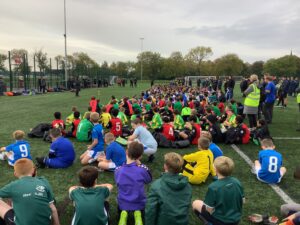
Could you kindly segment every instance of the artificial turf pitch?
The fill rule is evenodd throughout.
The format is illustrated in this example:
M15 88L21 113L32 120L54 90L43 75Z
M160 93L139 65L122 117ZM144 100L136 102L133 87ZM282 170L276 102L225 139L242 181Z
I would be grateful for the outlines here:
M102 104L107 103L113 94L117 97L139 95L141 91L149 88L149 84L139 84L137 88L121 87L113 87L97 89L85 89L80 92L80 97L75 97L73 93L69 92L61 93L49 93L44 95L9 97L0 97L0 146L6 146L13 141L11 135L13 131L20 129L28 133L30 129L39 123L46 122L52 122L54 111L60 111L65 119L71 112L71 106L77 106L81 113L87 112L87 107L91 96L100 97ZM279 216L280 205L284 203L279 196L267 185L256 180L255 176L251 174L250 168L236 152L228 145L220 145L225 155L230 157L234 160L235 164L234 176L239 179L244 187L246 201L243 211L243 218L240 224L248 224L247 216L254 213L273 215ZM62 225L71 224L74 209L71 203L68 199L68 187L78 184L77 176L76 172L81 168L79 157L86 149L87 143L80 143L73 139L77 156L74 165L67 169L38 169L38 175L46 177L49 181L54 191L55 196L60 219ZM283 156L283 162L287 169L287 174L279 185L295 202L300 202L300 191L299 193L300 181L293 179L293 170L299 163L299 155L298 155L300 140L275 140L276 148ZM287 109L277 108L274 109L274 119L273 124L269 126L272 137L300 137L300 133L295 131L298 125L299 114L295 99L289 96L289 103ZM151 170L154 179L158 179L163 169L163 158L164 154L171 151L175 151L182 155L193 152L197 150L195 146L185 149L166 149L160 148L156 154L156 160L151 164L145 163ZM113 173L109 172L100 173L98 183L110 183L115 186L110 197L110 211L112 225L117 224L117 206L116 199L117 189L114 182ZM47 155L49 148L49 144L40 139L27 139L30 143L32 157ZM5 161L0 161L0 187L14 180L13 169L9 167ZM206 183L198 186L193 185L193 195L192 200L199 199L203 199L207 190L207 186L213 181L209 177ZM253 160L257 158L260 148L252 143L245 145L237 146ZM200 222L190 210L190 225L200 224ZM238 87L235 88L235 99L242 100Z

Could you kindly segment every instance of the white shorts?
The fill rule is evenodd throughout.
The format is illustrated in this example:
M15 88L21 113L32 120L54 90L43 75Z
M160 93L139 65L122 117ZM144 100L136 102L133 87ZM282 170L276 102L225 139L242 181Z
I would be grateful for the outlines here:
M116 167L115 163L113 162L109 162L108 165L109 169L115 169Z
M267 183L267 182L261 179L258 174L259 174L259 172L261 169L261 165L256 165L255 168L256 175L258 180L262 182ZM280 182L283 176L281 173L281 170L280 173L280 177L277 182L277 183L281 183Z
M87 150L87 153L90 158L97 160L98 157L101 156L105 155L104 151L97 151L91 150Z

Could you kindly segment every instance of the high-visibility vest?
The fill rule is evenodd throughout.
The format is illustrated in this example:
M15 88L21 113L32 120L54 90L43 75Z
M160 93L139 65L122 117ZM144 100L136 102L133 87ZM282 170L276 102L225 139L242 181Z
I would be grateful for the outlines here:
M260 90L255 84L251 84L252 88L253 88L253 92L249 93L245 99L244 105L246 106L253 107L258 107L260 99Z
M300 104L300 93L298 93L297 98L297 103Z

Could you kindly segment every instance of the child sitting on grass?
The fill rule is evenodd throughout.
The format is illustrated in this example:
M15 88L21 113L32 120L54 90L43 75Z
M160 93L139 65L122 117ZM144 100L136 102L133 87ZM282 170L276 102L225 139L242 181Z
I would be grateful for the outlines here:
M142 214L145 208L146 203L145 184L152 182L152 177L150 172L148 168L144 165L140 163L140 159L142 156L144 149L143 145L138 142L131 142L128 147L126 152L127 160L126 164L120 167L115 169L115 181L118 187L118 194L117 198L118 204L118 208L121 212L119 223L119 225L123 225L127 224L128 212L134 212L135 224L142 224Z
M103 170L115 170L115 168L121 166L125 163L126 163L126 156L125 149L115 141L115 136L111 133L106 133L105 135L105 139L104 139L107 146L106 149L106 154L105 156L101 156L98 158L99 164L98 162L98 167Z
M164 157L164 169L165 173L151 185L150 190L148 196L146 207L146 216L145 221L147 225L156 225L161 224L178 225L189 224L189 213L190 203L192 195L192 189L185 176L180 175L181 170L182 172L183 161L182 157L178 154L173 152L169 152Z
M93 125L90 120L90 114L92 113L86 113L84 119L80 121L79 126L78 124L76 135L76 139L81 142L91 141L91 134L93 127Z
M81 120L80 119L80 112L76 111L74 113L74 119L71 126L72 126L71 129L72 130L68 132L66 136L69 137L76 137L77 129L79 124Z
M257 179L261 181L266 183L271 184L279 183L286 172L286 168L282 166L282 155L278 152L275 149L275 147L272 140L270 139L263 139L261 142L261 146L263 150L262 149L259 153L259 160L255 160L255 174L257 175Z
M12 182L0 189L0 198L11 199L12 201L13 208L8 204L2 200L0 200L0 224L4 221L6 225L22 224L31 225L37 224L42 225L47 225L51 224L55 225L59 225L59 220L56 208L54 204L54 197L51 186L46 179L41 177L36 177L36 170L32 161L26 158L21 158L14 165L14 175L19 179Z
M5 150L5 153L0 153L0 159L5 160L3 159L7 159L10 166L14 166L15 162L19 159L24 158L32 159L31 157L30 150L30 146L28 142L24 140L25 135L24 131L20 130L16 130L12 135L15 140L15 143L13 143L5 147L0 148L0 152L4 152Z
M49 133L52 140L52 143L50 147L49 153L47 157L44 157L36 158L37 164L38 167L43 168L47 167L56 169L61 168L66 168L72 165L75 159L75 152L74 147L71 141L66 138L62 137L60 129L56 128L52 129L51 129Z
M75 207L75 212L72 224L75 225L83 225L81 224L89 225L93 225L95 224L100 225L104 225L108 224L109 219L108 204L107 200L113 187L111 184L97 184L98 175L98 171L96 167L88 166L84 166L78 173L80 185L71 187L70 186L69 193L70 198L73 202Z
M99 114L95 112L93 112L90 117L90 119L94 126L92 132L92 144L88 146L88 149L80 156L81 164L86 165L86 164L95 162L101 154L104 154L103 149L104 148L103 131L102 125L99 124Z
M234 167L234 163L230 158L223 156L217 158L214 162L214 166L217 174L218 180L212 183L208 186L208 190L205 197L204 201L200 200L195 200L192 204L193 209L196 214L205 224L224 225L237 225L240 221L242 214L242 208L244 200L244 195L243 188L240 182L235 178L231 176Z
M107 128L110 128L110 132L116 137L122 136L122 123L121 119L117 117L119 112L119 110L117 109L112 108L111 112L112 116L111 120L110 120L108 125Z
M223 156L223 153L221 149L216 144L212 142L212 136L210 132L208 131L202 131L201 133L201 137L205 137L205 138L209 139L210 142L209 147L209 151L210 149L213 154L214 158L214 160L218 157Z
M106 106L103 106L102 108L102 112L100 118L100 120L99 120L103 127L104 128L106 128L108 124L111 119L111 117L110 113L106 112L107 110Z
M214 158L212 152L209 150L210 140L204 137L200 137L198 141L198 151L194 153L182 156L185 162L185 165L183 169L183 175L187 177L188 177L190 183L193 184L200 184L206 181L206 180L210 173L212 176L216 176L215 170L214 170L213 166L213 162Z

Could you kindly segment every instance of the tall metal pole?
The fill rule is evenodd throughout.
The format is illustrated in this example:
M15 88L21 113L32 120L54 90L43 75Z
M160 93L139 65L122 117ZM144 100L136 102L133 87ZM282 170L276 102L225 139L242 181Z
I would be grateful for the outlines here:
M66 89L68 89L68 74L67 67L68 63L67 56L67 33L66 18L66 0L64 0L64 29L65 33L64 31L65 47L65 81Z
M144 37L140 38L141 42L141 82L143 78L143 59L142 55L143 51L143 42L144 38L142 38Z

